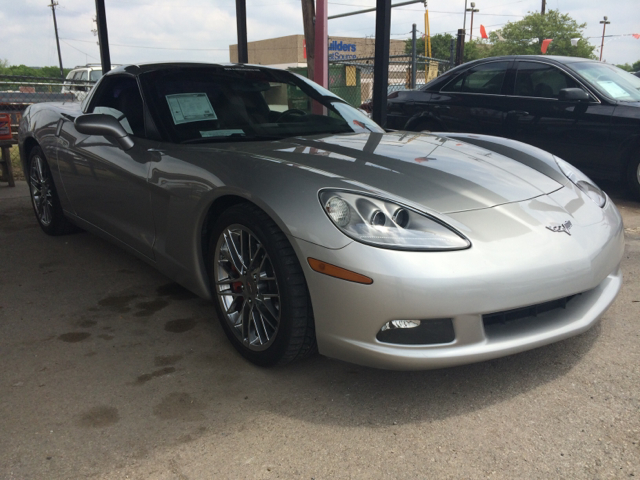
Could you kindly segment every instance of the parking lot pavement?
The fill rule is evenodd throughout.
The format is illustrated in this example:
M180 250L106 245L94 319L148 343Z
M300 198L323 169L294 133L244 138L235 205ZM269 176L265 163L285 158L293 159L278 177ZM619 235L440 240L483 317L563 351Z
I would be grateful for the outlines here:
M14 190L0 190L0 478L34 479L105 478L197 479L212 478L626 478L640 475L640 204L612 193L625 219L627 246L622 266L625 278L622 292L598 326L578 337L518 355L468 366L425 372L387 372L356 366L319 356L286 368L262 369L247 363L234 352L215 320L213 305L190 294L145 264L103 240L85 233L52 238L42 234L31 212L26 183Z

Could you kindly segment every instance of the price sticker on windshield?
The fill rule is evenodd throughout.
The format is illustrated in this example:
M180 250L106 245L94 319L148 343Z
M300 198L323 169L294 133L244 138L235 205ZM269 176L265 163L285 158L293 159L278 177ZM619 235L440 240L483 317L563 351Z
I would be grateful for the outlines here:
M187 93L181 94L166 95L166 97L173 120L175 125L186 123L209 120L216 120L217 116L212 106L206 93Z

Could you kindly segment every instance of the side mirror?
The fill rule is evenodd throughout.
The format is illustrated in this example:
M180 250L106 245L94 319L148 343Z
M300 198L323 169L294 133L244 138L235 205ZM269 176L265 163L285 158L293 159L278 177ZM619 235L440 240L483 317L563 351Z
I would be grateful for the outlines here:
M75 127L78 132L88 135L98 135L114 137L122 149L126 151L130 149L134 146L134 142L117 119L111 115L103 114L92 114L79 115L74 122Z
M566 88L559 91L559 100L564 101L577 101L579 102L591 100L589 94L580 88Z

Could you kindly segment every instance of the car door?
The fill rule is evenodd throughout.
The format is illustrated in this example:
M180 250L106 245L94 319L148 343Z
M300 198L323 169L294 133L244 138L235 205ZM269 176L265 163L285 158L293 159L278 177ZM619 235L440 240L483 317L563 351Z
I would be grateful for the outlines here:
M72 117L64 122L59 129L60 144L58 156L60 175L72 208L77 216L114 237L147 257L152 258L155 233L147 180L152 156L147 150L156 143L145 139L143 103L135 78L127 75L111 75L103 79L90 102L87 113L101 113L115 116L134 139L134 147L125 152L112 137L80 134L75 128Z
M516 65L516 74L513 94L510 97L510 105L505 123L505 136L539 147L583 168L594 170L602 160L610 133L609 128L613 107L602 103L571 75L554 65L532 60L517 60ZM590 101L572 101L559 99L560 91L566 88L581 88L590 94Z
M463 72L440 89L439 93L431 96L429 103L434 116L438 119L446 131L454 131L498 135L502 133L503 124L508 106L508 102L502 93L504 87L508 84L507 75L512 60L500 60L482 63Z

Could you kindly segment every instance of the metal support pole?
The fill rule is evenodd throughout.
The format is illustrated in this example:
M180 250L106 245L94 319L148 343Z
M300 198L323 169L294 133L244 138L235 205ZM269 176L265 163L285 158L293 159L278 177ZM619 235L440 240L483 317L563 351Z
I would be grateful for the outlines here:
M95 0L96 6L96 20L98 33L98 37L101 60L103 75L110 71L111 67L111 63L109 49L109 45L107 27L105 7L104 0Z
M467 4L467 0L465 0L464 21L463 19L463 30L466 30L466 20Z
M303 19L303 24L305 44L305 50L306 54L305 58L307 65L307 78L313 81L314 77L315 64L314 60L315 56L315 31L314 27L315 17L315 5L314 0L301 0Z
M373 98L372 119L381 126L384 127L386 123L387 107L388 69L389 61L390 39L391 0L376 0L376 19L374 69Z
M364 13L373 12L377 10L377 6L376 8L372 8L351 12L329 16L328 19L334 19L339 18L356 15ZM391 9L392 8L409 5L419 3L424 3L424 0L411 0L409 1L402 2L395 4L391 5Z
M237 27L238 49L238 63L248 63L247 29L246 16L246 0L236 0L236 13Z
M328 0L316 0L316 7L315 36L315 46L314 57L315 64L314 81L324 87L328 88L328 20Z
M453 67L455 62L456 41L456 40L452 38L450 42L450 66Z
M416 63L417 57L417 35L416 24L412 24L412 41L411 64L411 77L410 88L415 90L416 86L416 71L417 61Z
M463 63L464 51L464 46L465 38L466 34L464 29L459 29L457 35L456 54L455 65L459 65Z
M51 4L49 6L52 10L54 26L58 57L59 59L60 75L64 80L64 73L61 55L57 25L55 10L55 7L59 4L51 0Z

